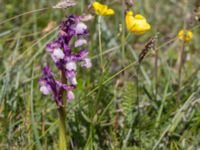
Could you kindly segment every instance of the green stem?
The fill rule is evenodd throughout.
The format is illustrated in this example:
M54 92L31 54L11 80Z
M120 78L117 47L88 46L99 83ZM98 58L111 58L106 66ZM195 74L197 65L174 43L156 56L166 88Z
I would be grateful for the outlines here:
M177 102L179 102L180 98L180 90L182 82L182 69L184 65L184 59L185 55L184 57L185 47L185 41L184 43L183 41L181 50L180 55L180 60L178 68L178 82L177 97Z
M99 16L98 19L98 36L99 44L100 58L100 67L101 67L103 72L104 72L103 59L103 54L102 47L101 34L102 34L101 29L101 16Z
M154 66L154 82L155 96L155 101L157 101L157 91L158 93L157 89L158 77L158 51L155 51L155 55ZM154 48L155 50L155 47Z
M64 108L66 107L60 107L58 108L59 116L59 150L67 150L68 148L68 141L67 137L66 126L65 122L66 114Z
M137 120L140 120L140 102L139 98L140 100L139 95L140 97L139 92L139 77L140 65L139 63L136 67L136 89L137 87L136 92L137 92L136 95L137 96L136 99L137 109L138 113L137 111L137 117L136 115ZM140 130L138 127L139 140L141 143L141 139ZM141 149L141 145L139 142L139 146Z
M122 0L122 7L123 5L122 14L122 28L121 43L122 57L122 64L124 68L125 64L125 59L126 61L125 54L125 39L126 41L125 36L125 25L124 21L125 15L124 16L125 12L125 4L124 0Z
M179 102L181 97L180 92L180 90L182 82L182 69L184 66L184 60L185 54L184 56L185 50L185 41L184 41L186 34L185 36L185 32L183 36L182 46L180 54L180 61L178 65L178 84L177 95L176 102ZM183 14L185 17L187 13L187 0L183 1L184 4L185 2ZM185 30L187 25L186 24L186 17L184 20L184 25L183 29Z

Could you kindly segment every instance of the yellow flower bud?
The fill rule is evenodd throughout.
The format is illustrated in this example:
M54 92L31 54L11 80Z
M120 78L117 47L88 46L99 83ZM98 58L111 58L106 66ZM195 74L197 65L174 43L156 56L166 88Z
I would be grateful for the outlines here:
M107 8L109 7L98 2L93 2L92 7L93 5L93 9L94 9L96 14L99 15L106 16L110 15L114 15L115 13L113 9L109 8Z
M151 27L149 23L147 21L145 17L140 14L135 14L137 15L133 16L133 12L132 11L128 11L126 14L126 19L125 17L127 27L128 29L129 30L134 33L140 35L140 34L144 34L146 32L151 29Z
M181 41L188 42L192 40L193 34L191 31L184 29L180 31L179 30L178 37Z

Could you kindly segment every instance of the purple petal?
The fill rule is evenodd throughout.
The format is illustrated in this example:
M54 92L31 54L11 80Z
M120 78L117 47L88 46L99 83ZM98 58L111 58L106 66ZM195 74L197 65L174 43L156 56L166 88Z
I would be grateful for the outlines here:
M83 50L79 51L79 53L75 55L72 56L72 60L78 61L81 60L83 60L86 56L87 58L88 52L89 54L88 50Z
M61 44L57 41L54 41L46 45L47 51L52 52L55 50L53 49L61 48Z
M53 76L53 73L52 73L50 68L47 66L43 68L43 74L46 76Z
M76 86L63 84L62 86L64 90L68 91L71 90L75 89Z
M66 56L67 56L71 54L71 50L69 46L68 45L64 43L63 48L64 46L64 52Z

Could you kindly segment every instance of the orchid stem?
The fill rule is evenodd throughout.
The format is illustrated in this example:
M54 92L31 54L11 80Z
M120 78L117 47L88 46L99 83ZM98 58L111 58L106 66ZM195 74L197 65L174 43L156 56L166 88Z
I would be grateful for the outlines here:
M58 108L59 116L59 150L67 150L68 148L68 142L66 128L65 120L66 116L65 107L60 107Z

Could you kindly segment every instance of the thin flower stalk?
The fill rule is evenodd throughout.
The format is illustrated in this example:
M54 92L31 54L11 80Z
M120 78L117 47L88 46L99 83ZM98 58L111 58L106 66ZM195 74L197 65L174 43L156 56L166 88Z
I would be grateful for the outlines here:
M98 37L99 45L100 59L100 66L102 70L103 73L104 71L103 58L102 42L101 37L102 33L101 28L101 16L98 16Z
M123 0L121 1L122 5L122 16L121 31L121 44L122 58L122 65L125 66L125 62L126 58L125 53L125 39L126 41L125 36L125 22L124 21L125 15L124 11L125 13L125 1Z
M115 11L111 8L108 7L108 6L95 1L95 2L92 3L92 6L94 11L97 16L98 14L98 40L99 44L100 58L100 66L102 70L103 73L104 71L103 56L102 42L101 37L102 32L101 29L101 16L110 16L115 14Z
M190 42L192 40L193 34L190 30L184 29L178 32L178 37L181 42L182 40L182 47L180 53L178 65L178 84L177 97L176 101L179 102L180 98L180 89L182 82L182 69L184 65L185 57L185 48L186 44Z

